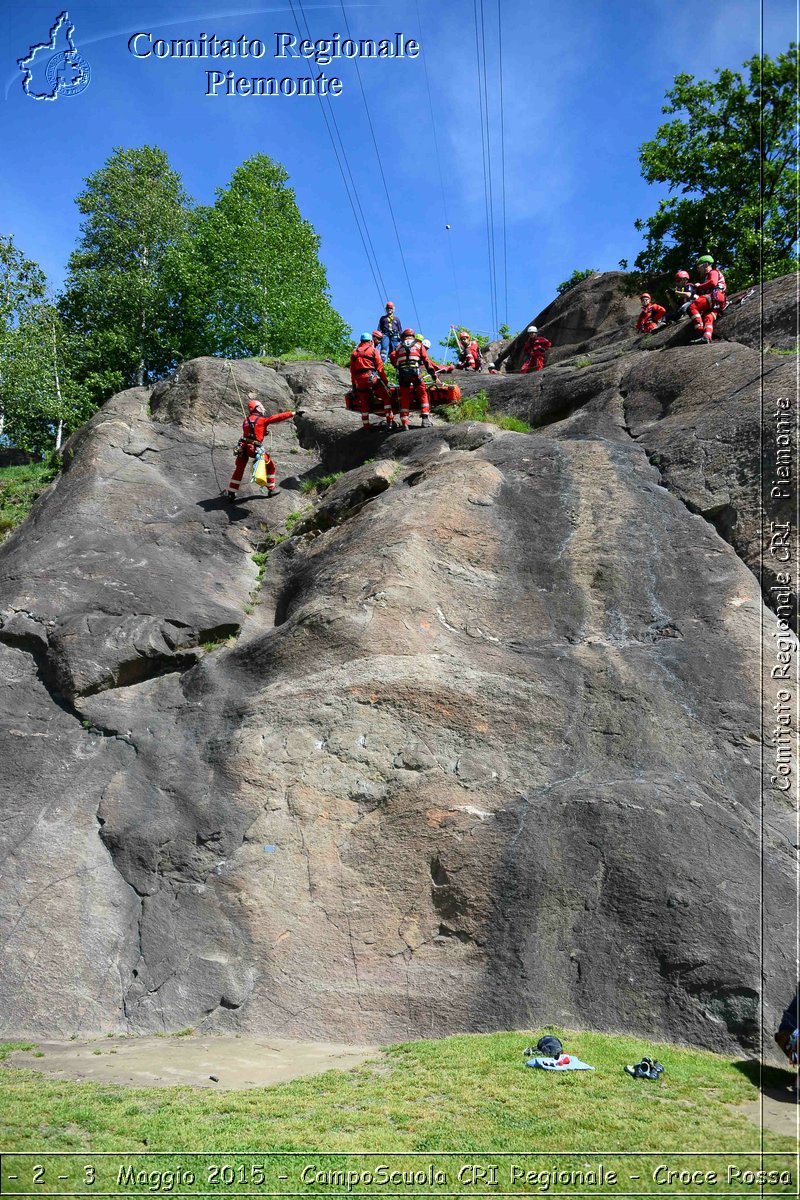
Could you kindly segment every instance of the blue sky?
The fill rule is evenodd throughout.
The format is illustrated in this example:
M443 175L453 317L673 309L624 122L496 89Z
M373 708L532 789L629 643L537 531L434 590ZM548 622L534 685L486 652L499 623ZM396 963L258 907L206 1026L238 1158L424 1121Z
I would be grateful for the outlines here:
M74 201L87 175L101 166L115 146L160 145L195 200L208 204L243 158L264 151L287 168L303 214L319 232L334 304L356 332L374 325L387 297L376 289L316 98L207 97L205 70L219 68L219 61L137 60L127 51L128 38L141 30L166 39L210 34L263 39L269 50L263 59L222 62L244 75L302 75L302 62L272 58L275 32L295 30L289 5L252 0L66 1L77 47L91 65L91 82L82 94L39 103L24 95L16 60L47 35L64 0L1 0L3 193L0 230L43 267L54 287L61 282L81 219ZM680 70L711 78L716 67L737 67L759 49L760 5L754 0L721 0L717 3L632 5L628 0L573 0L557 5L528 0L484 0L499 317L517 330L554 297L556 285L576 268L615 269L621 257L633 261L641 243L632 221L655 210L660 191L641 181L636 149L659 125L664 93ZM400 0L391 4L344 2L347 22L354 38L418 37L425 60L362 60L360 70L415 302L406 280L354 63L341 59L323 69L343 79L343 93L332 102L373 244L375 265L402 320L438 340L452 321L488 332L493 329L473 0ZM796 13L790 0L764 0L765 50L774 55L796 37ZM340 3L303 2L313 39L346 32ZM498 2L502 7L507 294L502 249Z

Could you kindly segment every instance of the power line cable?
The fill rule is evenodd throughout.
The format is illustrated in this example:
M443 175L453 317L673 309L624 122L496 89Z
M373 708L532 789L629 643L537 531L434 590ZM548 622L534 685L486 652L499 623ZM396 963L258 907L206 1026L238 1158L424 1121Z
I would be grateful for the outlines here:
M383 168L380 153L360 71L358 57L355 57L354 63L364 106L386 198L411 301L417 328L420 329L420 318L413 289L409 275L389 190ZM352 38L344 4L344 0L340 0L340 5L348 38Z
M422 57L434 147L439 177L446 237L456 304L456 318L460 325L462 318L462 307L455 266L455 262L450 234L451 224L449 220L445 186L437 130L437 125L432 102L432 94L426 56L423 49ZM422 23L419 6L419 0L415 0L418 29L421 33Z
M484 95L481 69L482 65L480 36L478 14L478 0L473 0L476 54L476 66L480 115L482 164L484 183L484 200L489 278L489 299L493 322L495 306L493 300L495 275L492 242L492 218L490 206L487 159L486 118L484 107ZM485 79L485 67L483 73Z
M322 96L315 88L315 93L320 102L320 107L328 134L354 218L376 290L382 303L386 293L385 287L363 213L345 155L346 174L324 105ZM289 4L297 31L300 36L299 23L294 9L293 0L289 0ZM355 201L348 185L347 175L349 173L355 196ZM313 81L313 75L310 68L307 68L309 77ZM303 13L307 34L308 24ZM335 118L331 109L331 117L335 123ZM361 212L361 221L358 219ZM342 143L342 153L344 148Z
M502 205L503 285L503 294L504 298L503 311L504 323L508 323L508 272L507 237L506 182L505 147L504 94L503 87L503 58L502 25L501 13L502 9L502 0L497 0L498 34L499 90L500 122Z
M481 26L481 37L483 57L483 81L484 107L486 122L486 134L489 198L489 205L491 217L491 229L490 233L492 249L493 273L493 319L496 332L499 319L499 303L498 299L496 229L495 210L493 190L492 156L491 141L491 114L489 102L486 39L486 24L484 8L484 0L480 0Z

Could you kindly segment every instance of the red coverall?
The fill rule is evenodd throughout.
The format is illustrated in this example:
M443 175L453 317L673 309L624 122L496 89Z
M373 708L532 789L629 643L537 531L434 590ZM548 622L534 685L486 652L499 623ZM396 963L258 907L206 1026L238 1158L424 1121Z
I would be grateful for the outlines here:
M520 373L529 373L531 370L535 372L544 368L544 353L552 347L552 343L546 338L538 334L528 339L524 347L525 359L520 369Z
M467 343L461 341L459 344L459 362L455 365L456 369L461 369L477 371L481 366L481 359L479 347L477 341L473 339Z
M437 371L422 343L414 342L410 347L402 343L391 353L390 360L397 370L400 396L400 415L402 427L408 428L410 403L414 391L418 394L423 417L429 416L430 408L428 393L421 373L426 369L436 381Z
M390 425L395 421L384 365L377 347L371 342L360 342L352 353L350 359L350 371L356 402L360 408L363 428L370 429L370 401L373 394L383 401L385 421Z
M267 428L271 424L291 418L294 414L291 410L270 416L260 415L245 418L243 422L243 436L236 449L236 458L234 470L228 488L228 495L232 500L238 492L245 468L249 460L256 458L257 446L262 445ZM275 490L275 479L276 471L274 462L265 451L264 456L267 472L267 488L270 493Z
M717 313L723 311L727 304L726 283L723 273L718 268L712 268L701 282L693 285L698 294L688 309L688 313L693 319L695 329L709 344L712 340L714 325Z
M652 302L641 311L636 324L636 330L640 333L647 333L655 330L661 320L666 314L666 310L661 306L656 303Z

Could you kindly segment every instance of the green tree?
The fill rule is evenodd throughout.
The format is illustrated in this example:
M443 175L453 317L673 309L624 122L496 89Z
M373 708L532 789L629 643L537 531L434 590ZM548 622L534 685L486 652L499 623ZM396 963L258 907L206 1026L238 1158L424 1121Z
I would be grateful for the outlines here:
M284 168L261 153L240 164L227 187L218 191L214 206L195 210L190 236L173 252L171 276L176 305L182 313L183 352L187 357L202 354L220 354L230 357L279 355L301 349L321 355L339 356L347 349L350 331L330 302L325 270L319 260L319 237L300 213Z
M798 47L793 43L787 52L774 59L755 56L743 65L748 74L718 69L716 81L696 80L690 74L677 75L662 112L675 117L658 128L655 138L641 145L639 155L644 179L651 183L666 183L673 194L661 200L654 216L636 221L636 228L645 233L646 243L634 265L647 273L671 272L694 262L701 253L712 253L723 266L732 290L762 278L770 278L798 269L795 255L799 232L796 201L798 185L797 81Z
M60 449L63 440L90 416L95 407L87 393L77 382L71 369L76 346L73 339L65 328L55 305L44 300L26 311L6 344L0 388L0 400L4 413L4 433L14 445L33 453L46 454L48 450Z
M60 306L65 323L78 340L78 373L88 392L98 403L120 387L146 384L162 376L174 363L181 334L164 268L172 249L184 239L189 219L189 200L178 176L159 147L145 146L137 148L116 148L103 167L86 179L86 187L76 201L85 218L78 247L69 259L69 272Z
M568 279L561 282L557 287L557 294L562 295L579 283L597 273L594 268L588 268L583 270L575 269L572 274Z
M59 447L65 434L78 426L89 413L70 369L69 340L54 305L46 300L46 278L36 263L25 258L10 238L0 236L0 436L15 446L36 453Z
M476 340L480 349L490 344L491 339L488 336L471 331L464 326L460 326L455 330L451 328L446 338L440 340L438 344L443 347L450 349L458 349L459 345L458 334L465 330L469 335L471 340Z

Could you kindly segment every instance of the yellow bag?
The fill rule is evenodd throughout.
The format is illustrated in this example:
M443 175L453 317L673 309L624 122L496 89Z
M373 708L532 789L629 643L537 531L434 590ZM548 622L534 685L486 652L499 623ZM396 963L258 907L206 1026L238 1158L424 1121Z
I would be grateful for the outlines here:
M260 455L255 466L252 477L252 482L261 487L267 487L267 471L265 457Z

